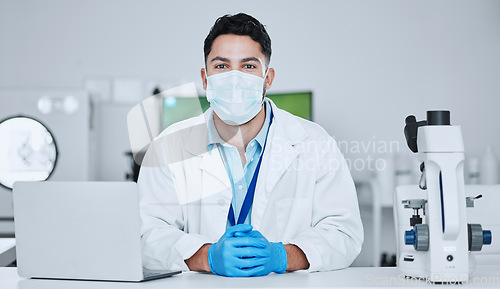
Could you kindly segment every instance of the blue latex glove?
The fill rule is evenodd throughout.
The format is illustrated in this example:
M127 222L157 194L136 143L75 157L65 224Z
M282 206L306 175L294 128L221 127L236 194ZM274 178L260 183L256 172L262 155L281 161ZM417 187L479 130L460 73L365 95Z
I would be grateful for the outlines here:
M269 258L267 258L267 262L260 267L260 271L259 271L253 276L262 276L270 274L272 272L278 273L280 274L285 272L287 267L287 255L284 246L281 242L277 243L269 242L259 231L253 230L255 231L247 232L239 231L234 234L237 238L250 237L258 239L263 241L267 244L263 249L268 252Z
M268 245L266 241L259 238L255 238L251 236L244 235L252 231L252 226L245 224L241 224L229 228L218 241L210 246L208 254L208 260L210 269L214 274L232 277L244 277L260 275L260 272L264 269L260 266L269 262L269 251L265 249ZM239 237L234 236L238 233L244 234Z

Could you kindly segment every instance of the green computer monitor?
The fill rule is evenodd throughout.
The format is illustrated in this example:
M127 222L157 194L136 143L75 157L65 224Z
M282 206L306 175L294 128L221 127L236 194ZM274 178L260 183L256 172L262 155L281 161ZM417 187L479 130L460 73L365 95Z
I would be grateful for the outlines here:
M161 119L161 124L162 130L174 123L199 115L210 107L210 105L205 96L194 97L190 98L177 98L170 96L163 98L162 102ZM312 92L294 92L290 93L275 93L265 95L275 103L277 107L287 111L295 115L305 119L312 120Z

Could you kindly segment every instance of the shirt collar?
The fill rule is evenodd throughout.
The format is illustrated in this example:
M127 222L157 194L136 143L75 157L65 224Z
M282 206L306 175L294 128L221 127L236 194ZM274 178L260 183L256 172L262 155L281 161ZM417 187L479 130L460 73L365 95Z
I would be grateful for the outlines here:
M214 120L213 109L208 117L208 138L207 151L213 149L216 144L220 144L224 145L226 142L219 135L215 126ZM266 115L264 123L261 129L254 139L251 140L250 143L255 139L260 146L263 147L266 140L267 132L269 128L272 107L267 99L265 99L264 104L266 107Z

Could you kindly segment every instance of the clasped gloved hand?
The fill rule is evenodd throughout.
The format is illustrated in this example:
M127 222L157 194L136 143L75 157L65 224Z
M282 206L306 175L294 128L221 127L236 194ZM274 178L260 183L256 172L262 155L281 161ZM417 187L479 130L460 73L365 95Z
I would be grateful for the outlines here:
M233 277L237 277L260 276L264 268L262 266L270 261L270 251L266 249L269 246L267 240L260 238L256 238L248 234L252 231L252 226L245 224L241 224L229 228L218 241L210 246L208 253L208 260L210 269L214 274ZM240 234L237 238L236 234Z
M253 276L262 276L270 274L272 272L278 273L280 274L285 272L287 268L287 254L283 244L280 241L279 243L269 242L259 231L253 230L255 231L245 232L241 231L235 232L235 236L239 238L246 237L250 237L261 240L267 245L261 249L267 252L268 257L266 262L260 266L260 270Z

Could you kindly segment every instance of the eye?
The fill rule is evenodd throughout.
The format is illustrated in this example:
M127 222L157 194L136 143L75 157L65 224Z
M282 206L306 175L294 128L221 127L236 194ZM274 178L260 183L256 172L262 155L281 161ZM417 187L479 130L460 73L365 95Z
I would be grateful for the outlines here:
M218 64L214 67L217 69L223 69L228 67L224 64Z
M244 65L244 68L247 69L252 69L256 68L256 66L251 64L248 64Z

